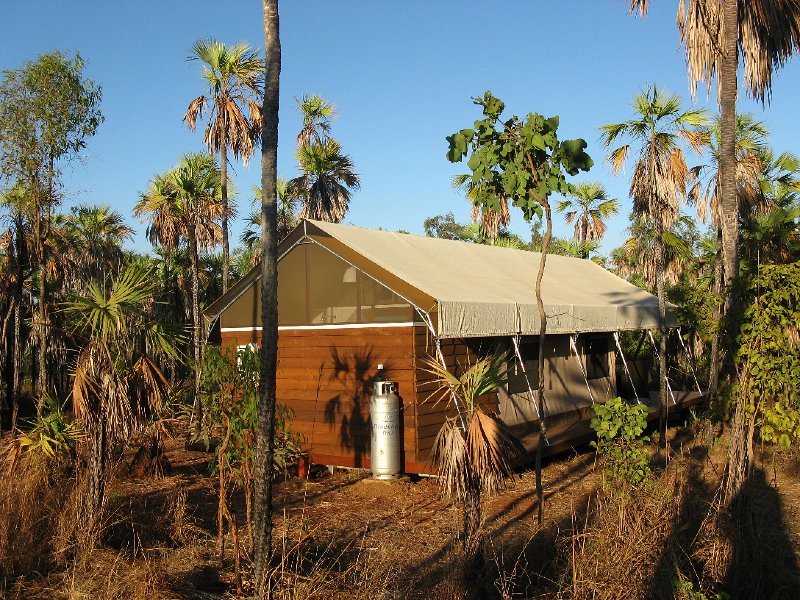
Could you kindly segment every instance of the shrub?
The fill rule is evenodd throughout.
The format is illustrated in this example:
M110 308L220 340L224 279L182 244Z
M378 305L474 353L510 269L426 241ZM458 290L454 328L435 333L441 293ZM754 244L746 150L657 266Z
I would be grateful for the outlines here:
M643 434L647 426L647 406L638 404L628 404L618 397L603 404L593 404L592 406L597 416L589 424L598 436L598 441L590 443L605 460L605 470L612 479L619 484L623 482L638 486L650 476L649 455L643 444L650 439Z

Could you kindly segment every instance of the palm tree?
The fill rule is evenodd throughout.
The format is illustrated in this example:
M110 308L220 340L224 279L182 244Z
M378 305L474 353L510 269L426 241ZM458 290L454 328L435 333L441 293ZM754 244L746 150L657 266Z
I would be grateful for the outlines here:
M262 112L263 124L261 143L262 153L262 207L261 282L262 338L259 387L258 420L256 451L253 461L254 467L255 490L253 503L255 516L253 529L254 545L254 595L259 600L266 600L271 590L268 579L272 545L272 495L276 400L276 384L278 328L277 293L278 274L277 267L277 168L278 124L281 53L278 0L263 0L266 70Z
M471 174L458 174L453 177L452 187L464 192L466 197L472 204L471 216L474 222L479 224L481 234L489 239L493 239L499 236L501 230L508 227L510 220L510 213L507 198L500 196L497 210L485 204L476 203L478 190L473 182Z
M313 95L304 95L301 100L295 99L299 111L303 119L303 126L298 134L296 142L298 147L323 144L331 139L330 134L331 122L338 117L335 106L318 93Z
M297 198L289 192L288 181L278 176L276 185L278 206L277 211L277 234L280 242L294 229L297 224ZM245 221L246 226L241 236L240 240L247 250L253 252L252 265L258 261L258 254L254 252L260 246L261 234L261 219L260 210L253 210ZM252 191L260 206L262 198L262 190L254 187Z
M64 224L66 231L65 233L71 244L75 262L79 267L78 283L85 283L90 279L101 283L110 272L116 269L121 265L123 259L122 242L131 238L133 231L126 225L122 216L105 205L94 206L80 205L72 208Z
M223 290L227 291L230 262L228 218L231 214L228 199L227 153L229 148L236 160L243 159L246 165L258 144L262 124L261 107L256 100L261 94L264 71L264 62L254 50L244 43L228 46L211 38L195 42L189 60L200 60L203 64L202 75L208 85L208 95L201 95L191 102L183 119L193 131L199 118L210 102L211 109L203 140L211 154L219 153L221 173L223 270Z
M566 211L565 218L568 225L574 223L575 237L578 243L585 244L593 242L599 242L606 230L606 225L604 221L618 212L619 208L619 201L608 197L607 193L603 185L598 182L584 182L575 185L570 197L559 202L557 206L559 211ZM581 258L589 258L588 247L581 254Z
M770 99L773 70L783 66L800 47L800 4L792 0L682 0L679 4L677 19L682 40L685 46L692 94L696 92L697 82L705 82L710 91L712 79L717 76L717 90L721 113L720 152L719 168L721 189L720 202L722 220L724 265L726 284L729 290L728 305L732 302L732 287L738 272L738 215L736 185L736 121L737 75L740 49L743 62L745 86L752 97L763 102ZM631 0L630 8L646 15L650 0Z
M634 216L628 230L629 236L621 246L612 251L612 260L617 275L630 280L651 292L656 290L658 277L663 277L664 284L676 285L694 259L694 242L698 238L695 223L690 217L682 216L670 227L664 229L662 236L664 253L662 271L658 268L655 249L656 243L655 224L641 215Z
M133 211L136 216L149 218L148 235L152 243L171 253L177 250L182 241L188 248L191 267L191 299L195 379L194 410L194 422L195 432L199 431L202 409L199 396L200 368L202 361L202 346L204 338L201 322L199 295L199 252L221 243L222 231L218 222L225 214L225 208L221 198L221 174L213 156L202 154L188 154L182 157L177 167L163 175L156 176L152 181L149 189L141 198Z
M86 294L66 304L65 311L72 320L74 331L82 342L75 365L72 392L75 415L88 435L89 452L87 486L85 491L82 519L85 526L94 532L104 499L106 462L114 446L145 426L150 416L159 410L168 388L167 379L155 363L160 357L177 358L176 336L151 318L152 299L158 284L153 272L130 264L120 275L112 279L108 290L100 284L89 281Z
M660 339L659 366L662 444L666 448L666 410L667 406L666 385L667 366L666 347L666 315L664 231L677 221L680 215L680 202L687 194L686 184L690 174L681 145L681 140L685 140L692 149L698 153L706 142L707 134L700 130L708 122L704 110L693 109L683 110L678 96L664 94L654 86L635 96L633 104L634 118L620 123L601 126L601 140L607 148L621 138L628 141L612 151L609 157L615 174L623 168L633 144L638 145L638 158L635 164L630 187L634 215L641 215L654 226L656 285L658 298Z
M478 360L457 377L447 367L431 359L425 362L424 370L433 375L433 382L439 389L433 400L457 403L458 417L448 418L437 435L431 453L431 463L437 468L441 489L444 495L463 504L464 545L467 556L466 569L470 570L480 558L481 498L483 494L493 494L502 489L507 479L513 477L515 463L524 453L522 445L497 415L487 411L480 403L481 397L494 393L507 382L504 377L508 358L504 353Z
M352 190L360 188L360 177L352 171L354 167L349 156L342 153L340 144L334 140L329 139L317 144L309 144L301 146L296 153L303 174L289 182L289 192L302 198L303 204L299 217L339 223L348 211Z

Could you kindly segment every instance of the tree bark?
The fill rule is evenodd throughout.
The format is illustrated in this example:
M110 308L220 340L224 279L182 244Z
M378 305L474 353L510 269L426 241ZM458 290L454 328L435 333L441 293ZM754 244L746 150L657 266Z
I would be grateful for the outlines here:
M738 55L738 0L723 0L723 30L724 34L723 47L719 77L719 86L721 117L719 166L721 191L720 198L722 229L722 240L725 280L727 291L726 308L733 304L734 284L738 275L738 209L736 183L736 166L735 145Z
M720 363L720 343L721 331L720 332L721 307L717 301L714 312L715 328L711 340L708 394L710 397L716 394L719 385ZM714 265L714 276L713 291L716 296L722 293L723 271L723 262L721 249L722 231L718 227L717 234L717 252Z
M89 540L93 539L94 535L97 531L97 527L104 500L106 441L105 425L102 418L97 418L95 423L91 426L89 443L88 478L84 500L83 515L83 524L84 530L89 532Z
M202 411L202 405L200 395L201 367L201 330L199 306L199 262L196 236L192 234L189 238L189 248L191 265L192 307L193 333L192 337L194 358L194 388L193 411L193 432L196 438L201 429Z
M482 562L482 558L480 531L482 518L481 503L481 490L478 482L472 482L464 498L463 524L464 536L465 568L464 576L465 583L469 584L475 580L477 574L476 569Z
M659 429L661 440L661 446L666 452L667 442L668 409L667 400L667 353L666 338L667 340L665 285L664 280L664 243L663 239L664 227L660 215L654 214L655 240L656 283L658 302L658 322L660 334L659 347L659 392L660 408Z
M736 326L738 319L737 279L738 275L738 199L736 187L736 167L735 144L738 54L738 0L724 0L722 10L724 40L719 77L721 121L719 169L720 173L721 197L722 242L726 296L725 303L726 326L725 345L729 361L736 353ZM748 434L747 416L745 410L747 401L737 396L724 487L727 501L737 496L749 471L749 465L752 454L748 449L752 444L752 434ZM736 376L735 369L726 365L724 376L730 377L732 384Z
M38 396L36 405L37 415L41 416L46 385L46 373L47 342L46 325L47 318L46 307L46 288L44 245L42 227L41 203L37 201L35 221L33 228L36 257L38 264L38 302L36 311L38 324L38 343L37 347L38 353L38 362L36 392Z
M256 599L266 599L270 593L269 569L272 546L272 496L277 360L278 322L277 219L277 166L279 94L281 59L278 0L263 0L266 65L264 96L262 108L263 131L262 137L261 278L262 338L258 414L258 426L254 464L255 491L254 496L254 589Z
M222 270L222 283L223 293L227 291L228 287L230 263L229 252L228 200L227 154L227 139L223 130L223 141L220 151L221 165L220 163L221 186L222 205L223 209L222 220L222 241L223 245Z
M544 383L545 379L544 364L547 321L547 317L544 307L541 290L542 281L546 265L547 255L552 238L552 216L549 201L545 198L541 203L544 208L546 224L546 230L543 240L541 256L535 287L535 292L539 316L539 342L537 399L540 429L535 460L536 488L538 504L537 520L541 527L544 522L544 499L541 468L542 457L546 432Z

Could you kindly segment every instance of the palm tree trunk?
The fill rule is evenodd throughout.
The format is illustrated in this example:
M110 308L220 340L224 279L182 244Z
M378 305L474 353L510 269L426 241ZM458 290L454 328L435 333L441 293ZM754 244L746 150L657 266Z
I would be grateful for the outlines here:
M193 412L193 432L196 438L200 431L202 416L202 407L200 395L201 367L201 330L199 306L199 267L198 252L196 236L192 233L189 237L189 246L191 266L192 304L193 336L192 334L194 357L194 389Z
M230 262L229 253L228 201L227 153L227 139L223 128L223 138L220 150L220 166L222 206L222 240L223 246L222 269L222 283L223 293L227 291L228 287Z
M738 0L724 0L722 10L724 38L724 46L719 75L721 117L719 166L721 185L721 215L723 234L723 250L726 296L725 306L726 322L726 348L728 357L735 356L736 333L733 329L737 321L738 301L736 288L738 273L738 209L735 171L736 167L735 148L738 48ZM745 398L738 397L736 401L724 487L726 500L729 501L737 496L746 478L751 457L752 433L745 410ZM725 369L731 379L735 379L735 369Z
M660 410L659 429L662 448L666 450L667 444L667 423L668 419L667 398L667 365L666 342L667 337L666 318L666 308L664 274L664 246L663 235L664 229L663 222L659 215L654 215L655 239L656 283L658 302L658 322L660 334L659 347L659 390Z
M103 505L104 497L106 445L106 434L104 420L100 417L92 426L90 431L87 481L82 518L85 530L90 532L90 540L97 530L98 520Z
M721 332L720 328L721 308L717 300L713 315L715 322L715 328L711 340L708 394L712 396L716 394L719 385L720 363L720 343ZM722 292L723 269L723 261L721 249L722 231L719 227L717 233L717 252L714 265L714 276L713 291L716 297Z
M538 379L537 398L540 430L535 459L536 487L538 505L537 522L542 527L544 520L544 500L541 467L542 457L546 434L544 389L545 383L545 372L544 365L547 319L541 292L541 286L547 259L547 254L552 238L552 221L551 208L546 197L542 202L545 211L546 229L543 240L541 256L535 287L535 292L539 316L539 336Z
M474 583L483 561L480 532L482 519L481 502L481 490L478 481L472 481L468 487L464 500L463 524L464 536L464 546L465 558L464 583L469 586Z
M723 15L724 46L719 76L721 117L719 166L721 189L721 216L723 236L723 251L725 278L727 289L727 297L726 308L730 308L733 298L733 286L738 274L738 212L736 186L736 165L735 148L738 48L738 0L723 0Z
M278 0L263 0L266 65L264 96L262 110L262 196L261 225L262 229L261 266L262 343L261 351L257 441L254 462L255 491L254 496L254 573L255 597L260 600L267 598L269 593L269 566L272 548L272 494L276 390L276 382L278 330L277 291L278 281L277 258L277 177L278 121L281 57Z

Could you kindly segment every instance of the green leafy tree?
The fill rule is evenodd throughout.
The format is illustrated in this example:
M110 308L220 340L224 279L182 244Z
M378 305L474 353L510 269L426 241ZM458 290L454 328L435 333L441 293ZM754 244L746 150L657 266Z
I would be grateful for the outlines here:
M426 236L445 239L472 242L476 242L476 231L468 225L462 224L457 222L453 213L449 212L442 215L436 215L425 219L423 226Z
M45 266L49 260L47 240L51 233L53 209L60 201L60 169L79 154L89 137L93 136L102 121L100 110L101 88L83 76L84 60L77 54L71 58L59 52L41 55L36 61L26 63L22 69L5 70L0 85L0 175L13 185L17 184L26 192L23 213L32 233L32 253L37 266L36 277L37 313L33 321L33 331L38 343L37 410L41 410L48 384L48 340L52 334L50 322L50 302L47 296L47 275Z
M258 100L261 95L264 72L264 61L259 57L259 53L244 43L226 45L214 39L206 39L195 42L189 60L203 63L202 76L208 86L208 91L191 102L183 119L193 132L206 107L211 106L204 137L209 153L219 153L221 176L223 271L223 291L227 290L230 264L229 260L228 219L232 212L229 205L228 190L228 150L237 160L242 159L247 164L260 140L262 120L261 107Z
M763 265L750 283L749 290L752 300L745 311L736 363L738 367L738 379L734 393L737 404L745 404L745 410L734 414L734 427L745 432L744 444L732 446L731 451L745 452L746 456L729 456L727 470L735 469L742 464L750 466L753 455L753 441L756 428L760 427L762 439L788 447L792 442L800 440L800 395L796 384L800 375L800 338L797 327L800 317L800 262L784 265ZM737 491L737 473L727 472L724 485L727 498L733 499Z
M487 91L482 98L474 98L474 103L482 108L482 118L474 121L474 128L463 129L447 137L449 147L447 158L452 162L459 162L468 156L467 164L472 173L471 180L473 203L499 213L506 202L522 210L524 218L529 223L533 217L545 217L546 229L535 285L535 289L539 313L540 354L539 359L539 387L537 391L537 402L539 407L541 435L536 459L537 471L537 492L539 499L539 522L543 523L543 495L541 481L541 456L545 429L544 414L544 353L547 321L541 294L541 284L552 234L552 216L549 198L552 193L568 194L574 189L564 174L575 175L581 170L587 171L594 163L585 150L588 144L582 139L559 141L557 135L559 117L545 118L537 113L529 113L524 120L514 115L505 121L500 118L505 108L504 103Z

